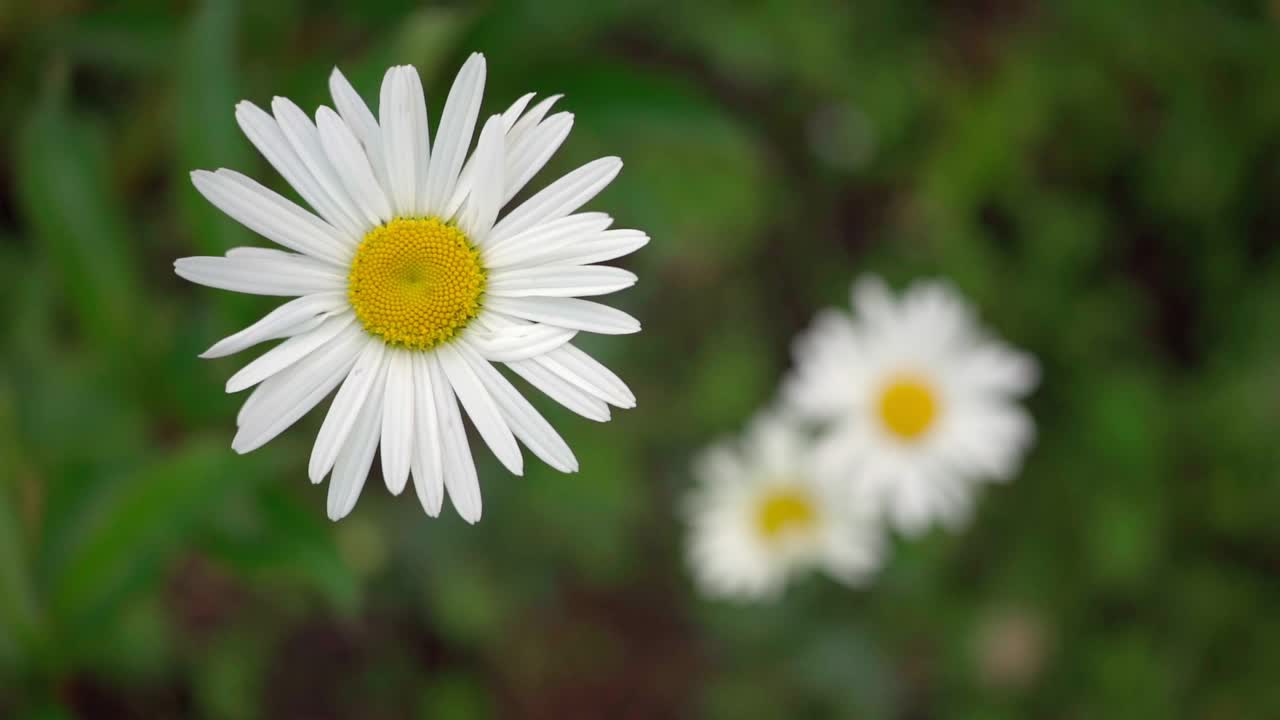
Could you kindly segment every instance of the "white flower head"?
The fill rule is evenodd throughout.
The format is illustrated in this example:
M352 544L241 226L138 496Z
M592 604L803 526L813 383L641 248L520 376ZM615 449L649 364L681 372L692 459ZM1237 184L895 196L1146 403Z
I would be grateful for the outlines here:
M845 584L861 585L879 565L882 549L881 532L874 513L850 501L847 483L832 482L822 476L811 439L794 423L779 415L763 414L755 419L739 442L722 442L705 451L694 463L698 484L689 497L689 559L696 580L707 595L755 598L779 594L790 579L802 572L819 568Z
M970 308L949 285L935 281L918 281L896 299L879 278L862 278L853 286L854 315L827 309L795 343L795 369L784 385L785 404L800 417L823 424L822 460L844 474L862 501L876 504L896 529L915 536L937 522L954 529L968 520L974 492L981 481L1008 479L1015 474L1035 432L1032 420L1017 401L1037 384L1039 372L1033 358L987 336L978 326Z
M239 414L233 448L242 454L266 444L337 389L310 456L309 476L316 484L329 475L328 516L338 520L353 509L378 450L388 490L398 495L411 477L426 513L438 515L446 490L460 516L473 523L482 515L478 480L462 419L464 413L503 465L517 476L524 466L517 440L549 465L565 472L577 471L577 459L562 438L497 369L502 364L572 411L595 421L609 420L609 406L632 408L636 399L619 377L570 343L578 332L637 333L639 322L619 310L579 297L610 293L633 285L637 277L624 269L593 264L627 255L649 240L636 230L611 230L609 215L577 211L612 181L623 163L612 156L583 165L504 213L503 208L547 162L573 126L572 114L550 111L558 95L532 105L528 94L477 126L486 73L484 56L473 53L459 71L433 135L418 72L411 66L392 67L383 79L376 117L336 68L329 79L335 109L320 106L313 119L286 98L274 98L270 114L246 101L236 107L236 118L251 142L310 207L309 211L234 170L194 171L195 188L225 213L285 249L235 248L222 257L187 257L174 263L179 276L210 287L263 295L294 297L255 324L215 344L203 357L222 357L269 340L284 340L229 379L227 392L254 388Z

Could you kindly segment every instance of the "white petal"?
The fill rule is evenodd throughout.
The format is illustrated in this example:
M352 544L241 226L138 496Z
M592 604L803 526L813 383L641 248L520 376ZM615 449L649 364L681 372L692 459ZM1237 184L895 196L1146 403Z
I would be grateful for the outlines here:
M420 206L424 213L442 213L453 193L455 184L471 143L485 84L486 64L483 54L475 53L470 56L459 72L448 94L433 152L433 161L429 167L425 185L419 198Z
M540 123L547 110L561 96L557 95L540 102L537 106L522 118L518 117L535 94L530 93L520 98L506 111L502 114L502 121L506 131L505 143L507 150L506 171L504 185L510 187L513 167L512 158L519 148L529 146L527 139L531 129ZM461 206L473 184L474 168L474 156L463 165L450 201L441 216L452 217ZM505 194L504 205L518 189Z
M420 176L425 177L429 163L429 129L426 116L425 99L417 70L410 66L399 66L388 69L382 85L380 105L380 120L383 148L393 209L400 215L412 216L417 214L417 188Z
M578 463L570 448L553 428L497 369L484 360L463 340L456 343L457 348L479 377L480 381L488 388L514 435L536 455L549 465L563 472L577 472Z
M317 265L315 259L274 248L267 248L247 246L232 247L224 253L225 257L251 260L255 259L263 259L268 262L282 260L289 262L291 258L296 258L297 262L308 267L318 267L323 270L332 272L334 268L331 264L321 263Z
M330 77L330 89L338 112L360 141L363 146L380 186L386 192L389 187L387 180L380 128L375 117L363 100L339 70L335 67Z
M633 408L636 404L636 398L624 382L606 366L572 344L567 344L536 359L563 378L611 404L621 408Z
M545 265L534 267L493 271L484 290L490 296L521 297L575 297L607 294L630 287L636 283L638 277L632 272L616 267L592 265Z
M473 160L474 181L459 219L459 226L477 246L484 247L503 201L502 195L504 164L504 135L500 116L495 115L487 121L482 131Z
M486 267L493 269L530 264L537 258L583 239L596 236L611 225L613 219L604 213L589 212L575 214L539 225L499 242L494 242L482 249L482 256Z
M543 99L527 112L522 115L517 121L513 122L508 132L508 141L514 145L523 143L527 135L540 125L554 104L564 96L557 94Z
M529 103L536 94L534 93L527 93L516 100L502 115L504 126L507 132L509 132L522 114Z
M1039 367L1034 357L1014 349L999 341L987 341L970 350L956 361L956 371L966 385L978 391L1018 396L1029 392L1039 381Z
M352 237L359 237L361 229L352 225L351 221L327 195L299 157L274 118L251 103L243 101L236 106L236 119L248 138L268 161L317 213L333 226Z
M459 410L453 391L435 353L425 354L430 374L440 433L444 482L453 505L461 517L470 524L479 521L482 511L482 504L477 475Z
M581 265L606 261L627 255L649 243L649 237L641 231L629 229L618 229L605 231L529 257L526 262L530 264L552 263Z
M523 474L523 460L516 441L493 399L467 362L450 343L440 347L436 353L453 390L481 436L501 463L513 474L518 476Z
M337 217L330 219L338 226L355 235L361 235L369 228L368 224L362 221L358 210L339 179L339 171L332 166L322 147L317 129L309 117L294 102L282 97L274 97L272 103L273 115L297 156L314 179L337 212Z
M393 214L389 203L375 176L366 154L356 137L341 118L332 109L322 107L317 110L316 120L321 142L327 156L334 167L341 168L341 180L367 223L377 225L390 220Z
M425 215L428 209L422 201L431 162L432 150L430 141L429 122L426 105L425 92L419 75L415 67L407 66L404 77L409 89L409 96L411 100L409 107L415 141L412 148L415 166L415 181L413 202L414 214Z
M524 360L506 363L510 368L531 384L568 409L588 419L601 422L610 420L610 412L607 404L556 375L542 365L532 360Z
M330 519L336 521L350 513L357 501L367 478L378 442L382 410L383 386L386 380L387 368L383 362L372 385L367 400L360 409L348 438L337 458L330 481L327 503L327 512Z
M191 173L192 182L199 192L226 214L260 235L286 248L343 266L349 262L352 246L347 237L326 222L248 177L230 170L222 169L213 173L198 170Z
M877 325L895 325L900 314L898 304L885 282L879 276L863 275L856 280L852 287L852 303L861 320Z
M294 423L332 391L345 376L355 360L358 344L365 336L361 330L352 325L330 343L264 382L245 404L253 406L242 412L238 431L232 443L232 449L243 454L262 446Z
M327 343L352 323L354 316L348 313L327 320L314 330L292 337L255 359L230 378L226 384L226 392L235 393L259 383L283 370Z
M257 411L256 407L261 404L264 398L270 396L270 391L275 384L278 377L289 375L291 369L283 372L278 376L269 379L254 388L241 406L236 418L236 427L239 428L244 425L246 418L253 417ZM265 387L268 392L263 392Z
M568 328L603 334L629 334L640 331L640 324L636 319L617 309L594 302L573 298L539 297L512 298L489 296L484 301L487 309L527 320Z
M512 145L508 153L505 180L505 189L502 200L504 204L509 201L541 170L567 137L573 126L573 115L569 113L557 113L519 139L519 143Z
M344 310L348 307L345 293L335 291L308 295L290 301L276 308L254 324L217 342L199 357L207 359L224 357L238 352L259 343L288 336L301 324L319 316Z
M433 517L438 516L443 500L443 459L434 387L426 353L412 353L412 362L414 401L414 437L411 469L418 498L427 514Z
M559 347L570 341L577 334L574 330L536 323L511 327L489 332L474 330L466 335L468 342L484 358L492 362L510 362L525 359L546 353Z
M591 162L571 172L553 183L523 203L500 220L494 228L492 239L495 243L540 224L563 217L575 211L595 196L616 177L622 166L622 161L615 157L606 157Z
M404 350L392 349L389 354L385 396L383 406L381 452L383 477L388 489L394 495L399 495L403 490L409 477L414 440L414 414L413 353Z
M297 296L344 290L347 279L332 266L325 265L300 255L286 255L282 253L280 257L252 257L244 256L180 258L174 264L176 274L192 282L211 287L245 293L275 296Z
M366 336L363 347L352 368L335 397L314 442L307 473L313 483L319 483L332 468L340 451L346 443L362 407L374 393L374 384L381 374L385 362L386 346L379 340ZM382 385L375 388L381 405Z

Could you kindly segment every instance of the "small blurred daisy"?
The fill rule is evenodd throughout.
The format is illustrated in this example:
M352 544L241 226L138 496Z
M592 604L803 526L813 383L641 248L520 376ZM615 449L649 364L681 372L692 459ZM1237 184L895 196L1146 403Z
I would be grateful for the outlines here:
M1035 359L983 334L969 307L950 286L939 282L916 282L897 300L879 278L863 278L853 285L854 317L836 310L825 311L795 344L796 368L783 386L787 405L802 418L823 423L822 460L852 478L859 497L880 507L892 525L906 534L920 534L935 521L954 528L966 522L977 482L1011 478L1035 434L1031 418L1015 401L1032 389L1039 378Z
M385 74L376 118L336 68L329 79L336 111L321 106L313 120L287 98L274 98L270 114L245 101L235 109L238 122L252 143L309 205L315 215L236 171L193 172L195 187L220 210L285 249L235 248L222 257L187 257L174 263L179 276L210 287L263 295L295 297L250 327L215 344L203 357L223 357L267 340L286 339L228 380L228 393L255 387L239 414L233 448L242 454L264 445L338 388L315 442L308 471L314 483L331 474L327 515L336 520L352 511L379 445L385 482L392 493L401 493L410 475L426 513L437 516L446 490L461 517L473 523L481 517L480 489L458 403L505 468L520 475L524 464L516 440L559 471L574 472L579 466L571 449L493 364L501 363L571 410L597 422L610 419L609 406L634 407L634 397L617 375L569 343L578 332L613 334L638 332L638 321L611 307L578 298L619 291L637 281L632 272L593 264L626 255L648 242L638 230L611 230L607 214L576 212L614 179L623 164L611 156L580 166L501 217L499 212L540 170L566 137L574 120L568 112L549 114L557 96L530 106L532 93L485 121L470 156L486 75L484 56L475 53L463 65L448 95L432 143L420 75L410 66L393 67Z
M710 595L752 598L779 593L792 575L819 568L846 584L858 585L880 564L881 535L872 512L863 512L849 499L847 483L824 482L814 458L812 443L795 424L777 415L763 415L754 420L740 444L722 443L709 448L694 464L699 485L689 499L690 528L689 559L698 583Z

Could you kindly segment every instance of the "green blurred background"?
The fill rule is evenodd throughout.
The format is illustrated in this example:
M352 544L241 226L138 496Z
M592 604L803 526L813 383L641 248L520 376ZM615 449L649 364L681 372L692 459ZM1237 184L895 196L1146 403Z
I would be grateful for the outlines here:
M408 2L7 2L0 10L0 717L26 718L1254 718L1280 717L1280 250L1280 2L1000 1L595 2L523 0L421 7ZM584 343L632 384L640 406L598 426L536 399L580 456L582 472L562 476L536 462L516 479L479 450L486 513L480 525L425 517L412 496L391 500L375 476L353 515L337 525L324 520L324 490L305 481L316 413L261 451L239 457L228 449L239 399L221 390L242 359L199 361L197 353L272 307L273 301L192 287L172 275L173 258L262 243L200 199L186 177L191 168L235 167L284 188L234 126L233 103L288 95L309 109L326 102L326 76L337 63L370 101L387 64L417 64L435 116L456 68L472 49L489 56L485 111L499 111L522 92L563 93L577 127L540 182L601 154L625 158L624 174L593 206L654 237L628 264L643 281L615 301L644 321L643 334ZM793 336L821 306L846 302L849 280L870 270L893 280L946 275L971 297L995 331L1041 357L1045 383L1030 401L1041 435L1020 478L986 493L969 531L898 542L878 582L858 592L817 577L796 584L779 604L753 606L699 600L685 569L677 502L689 485L689 456L772 399Z

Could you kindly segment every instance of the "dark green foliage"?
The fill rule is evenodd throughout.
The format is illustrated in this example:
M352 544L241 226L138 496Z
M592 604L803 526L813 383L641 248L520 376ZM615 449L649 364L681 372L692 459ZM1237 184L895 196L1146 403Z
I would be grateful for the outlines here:
M700 2L525 0L423 8L398 0L353 3L117 2L93 11L23 0L0 7L0 639L0 716L24 718L484 717L1261 718L1280 716L1280 333L1280 4L1273 2ZM585 343L632 384L640 406L598 426L535 399L579 454L582 472L562 477L531 458L526 478L509 478L487 454L479 460L486 512L480 525L425 518L412 496L388 499L375 472L353 516L335 526L324 519L324 491L304 479L316 416L249 457L230 452L237 402L221 386L242 360L199 361L195 355L273 303L189 286L172 275L173 258L262 242L202 201L186 178L191 168L235 167L284 190L234 125L233 103L288 95L309 109L326 100L328 70L337 63L370 100L388 63L417 63L435 117L457 65L473 49L490 58L485 110L496 113L522 92L563 93L576 129L542 179L608 153L628 162L619 181L593 205L654 237L628 264L642 283L616 300L645 323L643 334ZM818 578L798 584L779 605L747 607L698 600L684 571L679 510L690 454L771 400L793 337L821 306L846 303L848 282L859 272L952 278L998 333L1042 358L1045 382L1031 400L1040 436L1021 478L988 491L968 532L899 543L876 584L855 593Z

